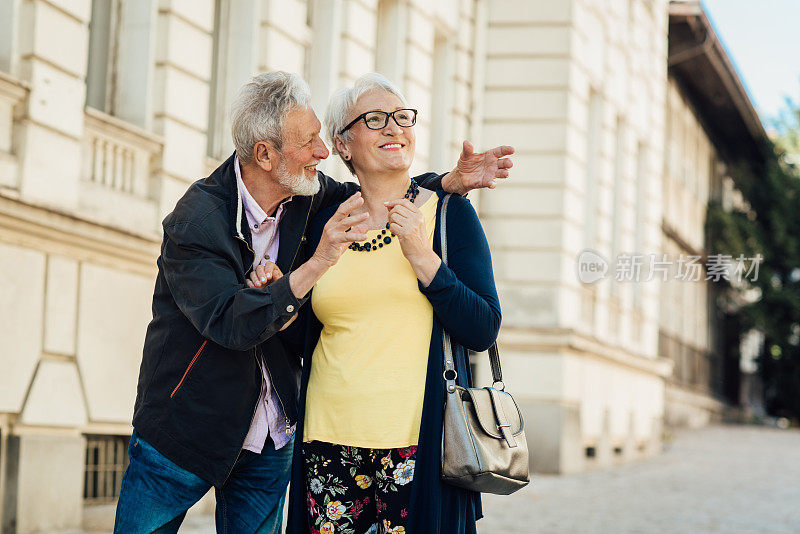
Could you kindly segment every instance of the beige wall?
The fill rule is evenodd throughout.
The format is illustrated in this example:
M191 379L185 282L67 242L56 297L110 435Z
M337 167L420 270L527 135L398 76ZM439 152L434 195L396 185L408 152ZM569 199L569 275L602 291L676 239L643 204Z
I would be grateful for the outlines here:
M654 252L660 248L660 200L665 100L667 22L665 2L528 2L490 1L483 125L485 144L512 142L516 147L514 179L499 190L482 196L481 212L491 244L504 313L504 330L500 337L506 366L512 369L508 384L530 407L532 428L553 430L534 444L533 467L553 471L573 471L614 462L610 450L627 444L618 455L628 458L658 447L663 409L663 378L670 368L657 358L659 285L605 281L583 286L575 275L578 254L587 247L610 259L621 253ZM595 447L596 460L585 459L585 447ZM571 424L554 425L553 419Z

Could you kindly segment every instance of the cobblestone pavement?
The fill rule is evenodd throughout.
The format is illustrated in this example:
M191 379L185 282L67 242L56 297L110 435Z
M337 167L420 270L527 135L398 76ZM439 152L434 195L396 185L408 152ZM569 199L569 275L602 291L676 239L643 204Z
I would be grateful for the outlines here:
M539 476L527 487L512 496L486 496L483 501L486 517L478 523L480 534L644 534L655 533L800 534L800 431L740 426L715 426L704 429L679 432L660 456L611 469L570 476Z
M616 468L569 476L536 476L529 486L511 496L484 496L484 517L477 525L480 534L800 534L800 431L740 426L714 426L704 429L679 432L659 456ZM213 534L213 517L189 517L181 529L181 534Z

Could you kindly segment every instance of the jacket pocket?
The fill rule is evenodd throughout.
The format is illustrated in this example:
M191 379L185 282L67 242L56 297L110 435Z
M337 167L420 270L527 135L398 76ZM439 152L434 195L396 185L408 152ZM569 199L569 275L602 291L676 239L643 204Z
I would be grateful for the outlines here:
M173 398L174 396L182 385L188 374L192 368L203 351L208 341L205 339L190 362L182 376L179 382L171 393L169 398Z

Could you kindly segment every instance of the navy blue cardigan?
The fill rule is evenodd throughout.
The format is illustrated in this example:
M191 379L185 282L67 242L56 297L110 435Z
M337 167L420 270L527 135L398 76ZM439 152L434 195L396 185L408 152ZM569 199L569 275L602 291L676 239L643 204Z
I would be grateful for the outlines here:
M442 328L449 332L453 343L459 385L466 387L472 385L466 349L481 351L488 349L495 341L500 327L501 313L493 276L489 247L477 215L468 200L453 194L448 205L447 220L448 266L442 265L428 287L419 286L432 305L434 316L414 477L412 484L408 534L476 534L475 522L482 517L480 494L449 485L440 481L440 456L445 386L443 378L443 357ZM309 534L306 507L306 487L303 470L301 441L304 429L305 398L311 365L311 357L322 329L310 305L305 307L296 332L305 332L303 366L300 395L300 412L292 468L287 534ZM313 222L310 234L310 251L315 249L325 224L335 211L335 206L320 213ZM433 245L435 253L440 254L440 221L443 192L438 190L437 222Z

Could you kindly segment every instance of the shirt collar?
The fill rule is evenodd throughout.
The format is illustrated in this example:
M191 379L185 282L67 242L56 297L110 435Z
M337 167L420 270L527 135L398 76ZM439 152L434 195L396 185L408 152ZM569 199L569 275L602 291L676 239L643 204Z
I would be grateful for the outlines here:
M255 227L259 227L269 220L279 221L284 209L285 204L291 201L293 197L291 196L284 200L278 207L274 218L268 216L251 195L247 189L241 177L241 168L238 156L234 156L234 167L238 189L240 193L245 212L251 232Z

